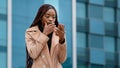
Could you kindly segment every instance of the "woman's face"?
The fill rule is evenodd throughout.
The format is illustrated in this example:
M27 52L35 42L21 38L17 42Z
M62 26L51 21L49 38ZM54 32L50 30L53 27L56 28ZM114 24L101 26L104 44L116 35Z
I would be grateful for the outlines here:
M45 25L45 23L50 24L55 24L56 17L56 13L55 13L54 9L50 9L43 15L42 20L42 24Z

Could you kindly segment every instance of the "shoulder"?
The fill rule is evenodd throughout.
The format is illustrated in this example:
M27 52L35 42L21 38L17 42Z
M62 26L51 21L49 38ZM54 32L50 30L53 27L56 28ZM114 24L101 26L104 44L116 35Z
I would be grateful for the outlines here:
M39 30L38 27L39 26L34 26L29 28L25 31L28 32L35 32Z
M27 29L25 33L25 35L35 35L37 33L41 33L38 27L39 26L34 26L32 27Z
M33 37L39 35L41 33L38 27L39 26L34 26L32 27L27 29L25 33L25 37L28 38L32 36Z

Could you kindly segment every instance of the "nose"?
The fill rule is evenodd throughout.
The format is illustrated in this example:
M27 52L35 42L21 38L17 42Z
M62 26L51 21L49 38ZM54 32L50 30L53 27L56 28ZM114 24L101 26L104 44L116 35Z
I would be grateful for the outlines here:
M52 22L53 20L52 16L51 18L50 16L49 21Z

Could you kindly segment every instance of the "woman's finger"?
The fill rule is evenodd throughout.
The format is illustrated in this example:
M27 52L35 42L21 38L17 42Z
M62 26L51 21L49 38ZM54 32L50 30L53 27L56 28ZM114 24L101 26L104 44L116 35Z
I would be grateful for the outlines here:
M64 31L64 25L61 24L57 27L62 31Z

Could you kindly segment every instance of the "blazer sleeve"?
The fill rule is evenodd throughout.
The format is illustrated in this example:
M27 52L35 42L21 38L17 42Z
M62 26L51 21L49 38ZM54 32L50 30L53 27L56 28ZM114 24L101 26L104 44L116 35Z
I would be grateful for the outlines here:
M32 59L36 59L40 54L40 53L46 44L49 38L45 35L42 33L40 33L38 37L36 39L32 37L35 35L31 33L33 32L28 32L26 31L25 37L27 49L28 51L28 53Z
M66 41L65 39L65 42L62 44L59 43L58 46L58 54L57 54L59 62L62 63L66 60L67 54Z

